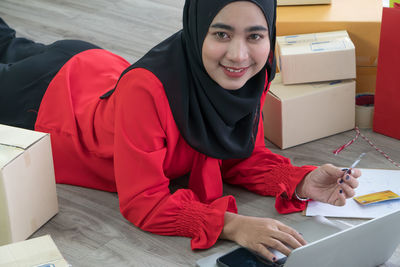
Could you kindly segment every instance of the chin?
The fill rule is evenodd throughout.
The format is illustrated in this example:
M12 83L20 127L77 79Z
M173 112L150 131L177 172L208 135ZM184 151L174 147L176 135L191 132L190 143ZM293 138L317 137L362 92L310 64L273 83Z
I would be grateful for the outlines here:
M218 81L217 82L221 87L227 90L237 90L241 88L245 85L248 80L246 77L242 77L241 79L227 79L224 77L225 78L221 79Z
M219 83L219 85L223 88L227 90L237 90L241 88L246 84L242 82L241 83L235 82L226 82L224 83Z

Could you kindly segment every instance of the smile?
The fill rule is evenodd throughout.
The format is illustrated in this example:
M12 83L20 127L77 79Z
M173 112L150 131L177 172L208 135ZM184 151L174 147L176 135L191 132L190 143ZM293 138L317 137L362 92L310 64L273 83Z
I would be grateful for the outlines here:
M230 77L235 78L239 78L244 75L247 71L249 67L239 68L235 68L229 67L222 65L221 65L223 68L225 74Z
M237 73L242 71L245 69L234 69L227 67L226 68L229 72L233 72Z

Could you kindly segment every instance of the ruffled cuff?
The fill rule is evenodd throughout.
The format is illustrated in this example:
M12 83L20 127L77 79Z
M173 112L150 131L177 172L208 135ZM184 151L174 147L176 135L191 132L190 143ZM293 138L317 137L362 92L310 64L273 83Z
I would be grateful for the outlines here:
M178 235L192 238L191 243L191 249L207 249L214 245L223 230L224 224L224 217L226 211L237 213L237 209L236 202L233 196L226 196L216 200L209 204L205 204L196 201L186 202L182 208L182 211L177 219L178 228L177 231Z
M301 201L294 198L288 199L281 196L276 198L275 205L276 210L281 214L285 214L295 212L303 211L306 208L307 204L306 206L307 201Z
M276 198L275 207L278 212L282 214L301 211L306 208L306 202L298 200L294 195L295 188L308 173L317 168L316 166L311 166L307 165L302 167L290 166L285 165L280 168L276 168L274 174L278 177L277 181L282 181L278 184L279 188Z

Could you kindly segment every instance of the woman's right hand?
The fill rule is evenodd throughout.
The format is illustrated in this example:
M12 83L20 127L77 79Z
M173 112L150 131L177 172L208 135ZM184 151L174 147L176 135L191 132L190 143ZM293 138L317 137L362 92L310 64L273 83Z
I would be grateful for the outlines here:
M287 256L294 249L306 244L306 242L298 232L292 228L274 219L253 217L239 215L234 213L226 212L225 217L224 227L222 232L220 238L234 241L240 245L248 248L258 253L271 261L276 261L276 256L267 248L272 248L279 251Z

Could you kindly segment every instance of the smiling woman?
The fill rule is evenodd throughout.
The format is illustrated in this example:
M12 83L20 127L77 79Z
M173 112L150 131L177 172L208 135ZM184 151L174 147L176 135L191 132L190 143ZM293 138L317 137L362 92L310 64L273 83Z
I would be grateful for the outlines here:
M261 110L269 85L275 74L275 33L276 1L270 0L186 0L183 12L183 29L156 46L131 66L125 59L96 46L78 41L60 41L47 47L22 38L16 38L15 33L4 21L0 21L0 48L1 54L0 91L7 101L19 109L0 111L0 123L18 125L19 118L26 118L29 107L39 107L38 115L26 126L51 134L56 182L117 192L121 212L126 219L143 230L162 235L190 236L192 249L210 248L219 238L228 239L258 252L274 261L274 256L267 248L272 247L287 255L292 250L306 243L299 233L276 220L238 215L234 196L223 196L223 182L241 186L260 195L276 196L276 209L281 213L299 211L305 208L304 197L342 206L353 194L360 173L357 169L347 172L331 165L298 167L291 164L289 159L273 153L265 147ZM170 181L189 174L189 187L172 192L169 188ZM34 96L26 98L25 91ZM7 109L7 105L0 105L1 109Z
M258 6L250 2L237 2L229 4L217 14L211 23L210 29L205 38L202 49L202 58L204 67L211 78L222 87L229 90L236 90L242 88L248 80L260 72L265 65L270 54L270 40L268 30L268 25L264 14Z

